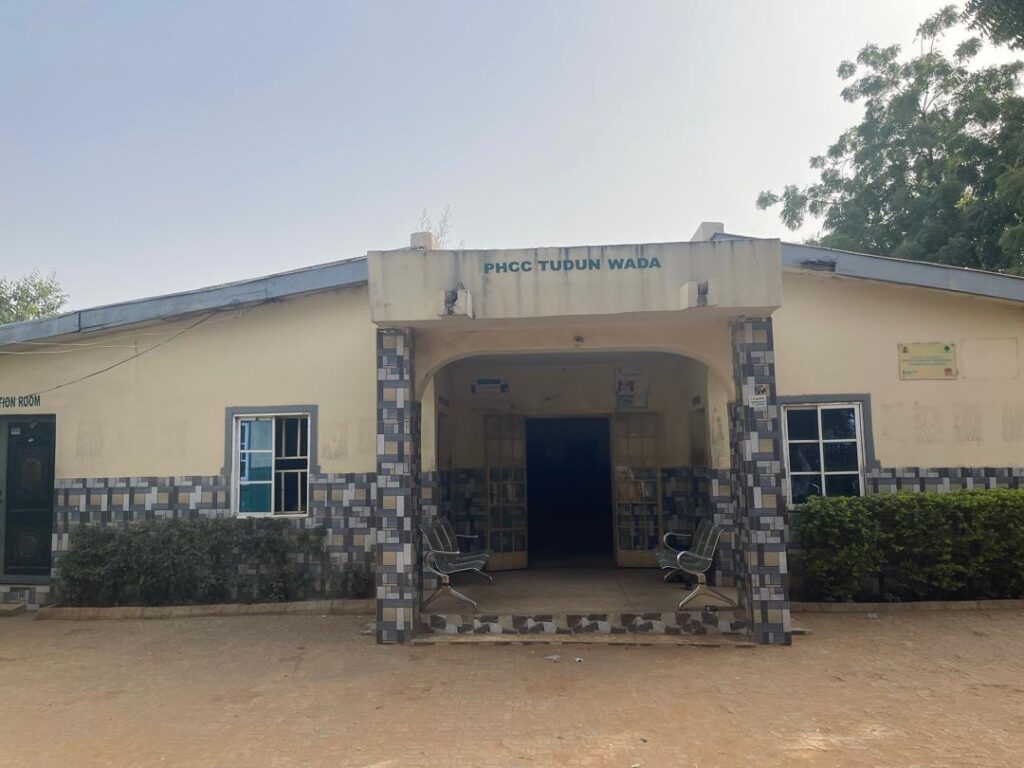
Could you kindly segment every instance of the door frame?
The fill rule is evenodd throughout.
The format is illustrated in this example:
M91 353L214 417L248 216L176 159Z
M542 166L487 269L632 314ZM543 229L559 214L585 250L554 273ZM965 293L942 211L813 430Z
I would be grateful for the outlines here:
M53 423L53 439L51 463L52 486L50 492L49 512L51 532L47 545L49 552L50 570L53 562L53 530L55 502L57 430L55 414L28 414L10 413L0 415L0 493L2 497L0 501L0 584L49 584L51 579L50 574L8 574L6 560L7 508L8 491L7 486L8 457L9 453L9 426L12 421L34 421Z

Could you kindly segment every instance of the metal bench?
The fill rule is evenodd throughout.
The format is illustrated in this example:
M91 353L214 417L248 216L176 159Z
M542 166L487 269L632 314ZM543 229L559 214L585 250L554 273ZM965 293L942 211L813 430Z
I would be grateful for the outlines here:
M666 532L662 539L664 548L655 550L654 555L661 569L666 572L663 580L667 581L685 572L678 566L678 554L689 549L689 543L701 539L712 524L711 518L705 517L699 523L696 531L692 534L672 531ZM688 543L684 545L679 544L684 541Z
M721 526L710 523L706 526L699 527L690 549L676 553L674 569L695 576L698 582L688 594L679 602L677 610L681 609L701 593L706 592L733 607L737 606L736 601L707 584L706 573L710 569L718 542L723 532ZM663 559L659 558L659 564Z
M490 576L481 571L488 560L450 549L441 533L439 522L435 520L419 525L423 539L424 555L424 566L431 572L438 576L441 585L421 604L421 610L443 593L449 594L457 600L470 604L475 611L478 607L475 601L451 587L451 576L457 573L478 573L491 580Z
M479 539L479 534L460 534L456 533L450 521L446 518L437 518L437 523L441 534L443 537L443 541L451 551L457 551L461 552L461 548L458 543L458 539L473 540ZM473 556L489 559L492 553L491 549L478 549L463 553Z

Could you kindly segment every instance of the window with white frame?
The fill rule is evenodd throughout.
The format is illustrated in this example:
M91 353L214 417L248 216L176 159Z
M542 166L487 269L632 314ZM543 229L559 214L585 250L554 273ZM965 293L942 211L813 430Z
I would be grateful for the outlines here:
M802 504L809 496L858 496L863 494L863 462L862 423L860 405L856 403L829 403L784 406L784 434L786 445L785 455L790 503Z
M306 514L308 509L309 451L309 414L290 414L286 415L240 415L235 417L234 427L235 443L235 485L234 489L235 511L240 515L267 515Z

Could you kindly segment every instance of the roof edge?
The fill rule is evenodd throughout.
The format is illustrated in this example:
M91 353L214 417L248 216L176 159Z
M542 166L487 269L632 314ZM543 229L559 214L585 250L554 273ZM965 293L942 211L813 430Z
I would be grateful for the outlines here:
M70 334L105 330L110 328L257 303L303 294L362 284L368 281L366 256L309 267L261 277L182 292L112 304L67 313L53 317L24 321L0 326L0 346L15 343L40 340Z
M968 268L846 251L819 246L790 243L782 241L782 258L784 267L793 270L825 272L840 276L864 279L1024 303L1024 277ZM740 240L749 238L727 233L717 233L712 239L725 240Z

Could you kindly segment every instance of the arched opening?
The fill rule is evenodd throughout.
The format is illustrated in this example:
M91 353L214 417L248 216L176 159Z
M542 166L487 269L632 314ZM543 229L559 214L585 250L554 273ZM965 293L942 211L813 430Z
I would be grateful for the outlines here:
M729 470L729 450L727 434L729 387L702 362L690 357L658 351L577 351L472 355L437 366L423 386L422 467L437 474L437 513L448 518L459 533L477 537L480 546L493 550L492 570L549 567L655 567L653 554L666 531L692 532L701 516L715 514L707 484L715 469ZM732 554L723 551L719 576L731 584Z

